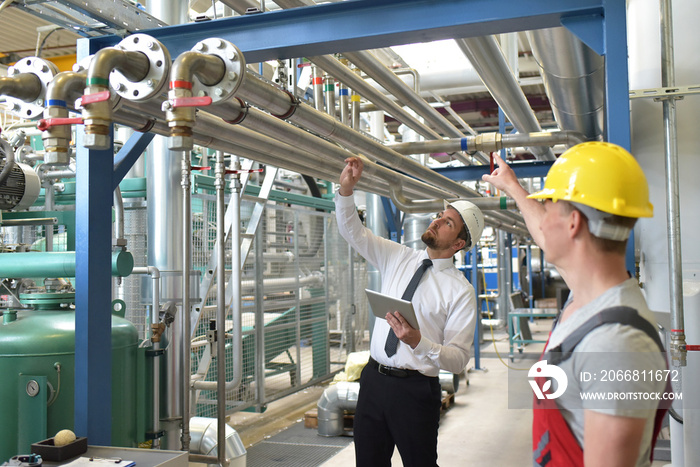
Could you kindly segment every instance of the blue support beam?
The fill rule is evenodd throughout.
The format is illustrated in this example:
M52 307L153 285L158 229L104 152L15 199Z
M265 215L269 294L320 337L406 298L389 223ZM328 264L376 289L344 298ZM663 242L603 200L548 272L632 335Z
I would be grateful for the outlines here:
M126 143L114 157L114 175L112 180L113 186L115 190L136 161L146 149L151 142L155 135L154 133L146 133L134 132Z
M482 165L478 166L468 166L437 168L433 170L448 178L455 181L466 181L481 180L481 176L490 172L490 165ZM517 162L509 164L519 178L544 177L547 173L554 161L531 161L529 162Z
M460 38L562 26L562 19L582 17L603 17L604 0L561 0L554 2L547 0L501 0L496 9L492 0L443 0L439 2L432 0L355 0L228 18L143 31L164 43L173 58L190 49L197 41L211 37L218 37L234 43L244 54L249 63L275 59L284 59L368 49L417 42L425 42L458 37ZM121 40L116 35L92 39L102 47L113 45Z
M75 374L75 434L89 438L91 444L111 446L112 383L111 320L111 268L113 169L113 150L88 150L78 144L76 156L76 245ZM83 126L78 126L77 140L82 141L84 135Z

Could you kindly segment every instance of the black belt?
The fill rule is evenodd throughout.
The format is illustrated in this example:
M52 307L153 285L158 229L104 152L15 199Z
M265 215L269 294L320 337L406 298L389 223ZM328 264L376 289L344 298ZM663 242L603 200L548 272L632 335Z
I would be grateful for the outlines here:
M370 356L368 363L369 366L377 370L380 374L390 376L401 378L405 378L411 376L425 376L417 370L408 369L404 369L387 366L379 363Z

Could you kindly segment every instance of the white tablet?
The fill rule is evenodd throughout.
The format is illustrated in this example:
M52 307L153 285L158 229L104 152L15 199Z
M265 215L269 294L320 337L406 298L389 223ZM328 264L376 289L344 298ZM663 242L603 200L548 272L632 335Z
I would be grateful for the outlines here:
M412 303L408 301L382 294L378 292L369 289L365 289L373 313L377 318L385 319L386 313L391 312L398 311L414 329L419 329L418 323Z

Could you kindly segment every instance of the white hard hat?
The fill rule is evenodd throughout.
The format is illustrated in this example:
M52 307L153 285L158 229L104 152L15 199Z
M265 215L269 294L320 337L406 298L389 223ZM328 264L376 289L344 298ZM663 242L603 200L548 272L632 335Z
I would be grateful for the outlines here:
M459 213L466 227L471 239L471 244L466 245L465 249L471 249L479 240L484 228L484 216L480 209L474 204L467 200L459 199L461 200L450 201L444 200L444 208L452 207Z

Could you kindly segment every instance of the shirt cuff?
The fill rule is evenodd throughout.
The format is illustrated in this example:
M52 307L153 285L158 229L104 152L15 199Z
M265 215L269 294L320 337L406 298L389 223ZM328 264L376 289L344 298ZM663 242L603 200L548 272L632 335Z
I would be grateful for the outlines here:
M340 206L343 207L348 207L346 206L354 205L354 195L344 196L340 193L338 189L335 194L335 203Z
M432 342L423 336L421 336L421 339L418 344L413 350L414 355L418 357L424 357L428 356L432 348Z

